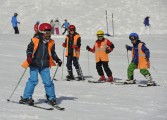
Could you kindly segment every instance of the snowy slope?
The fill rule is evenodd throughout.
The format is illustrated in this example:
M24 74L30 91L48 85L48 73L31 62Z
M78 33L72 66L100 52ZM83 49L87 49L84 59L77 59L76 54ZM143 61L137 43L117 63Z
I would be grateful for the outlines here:
M62 112L58 111L49 111L39 110L39 109L7 102L6 100L11 94L24 70L20 65L25 59L25 55L26 45L30 42L31 35L11 35L9 34L5 35L1 34L1 42L0 47L1 55L0 64L1 64L0 77L1 84L0 85L1 90L0 93L0 120L34 120L38 119L43 120L51 119L64 120L102 120L100 119L109 120L113 119L116 120L167 120L167 100L166 102L167 94L166 92L167 88L167 67L166 60L167 52L166 54L167 49L165 46L167 43L165 39L167 36L150 36L149 41L147 36L140 36L150 49L151 53L151 61L152 65L150 71L154 79L160 86L154 87L142 88L135 85L129 85L125 86L117 85L112 85L108 83L100 84L91 84L87 82L88 78L85 82L79 82L75 81L69 82L61 79L61 72L62 68L59 68L55 78L61 81L54 82L56 89L57 100L60 105L66 108L66 111ZM126 78L127 60L127 56L126 51L124 47L125 44L130 44L130 42L127 38L129 36L118 36L120 37L111 38L116 47L114 51L110 55L110 66L113 72L114 77L122 78ZM98 78L95 68L94 54L88 53L85 49L85 47L88 43L86 39L82 39L82 45L80 62L84 75L92 75L94 78L91 80L97 80ZM45 99L44 95L45 95L44 89L40 77L39 78L39 83L36 88L33 97L36 102L41 106L48 106L44 103ZM24 88L27 80L29 76L29 72L27 71L20 84L11 99L11 101L18 101L23 93ZM60 38L52 37L56 42L56 49L57 53L62 60L63 49L60 45L64 40L64 38ZM138 82L145 80L145 78L136 69L135 73L135 77ZM52 77L56 68L54 66L51 70L51 75ZM65 65L64 67L64 79L67 73ZM93 45L93 41L89 39L90 42L89 45ZM89 56L89 66L89 71L88 69L88 54ZM75 70L74 72L75 76L76 74ZM130 58L130 52L129 55ZM66 64L66 58L65 61Z
M166 43L167 34L166 27L167 29L166 0L108 0L102 1L74 0L50 0L46 1L42 0L7 0L3 1L1 0L0 27L0 67L1 65L0 74L0 120L48 120L52 119L59 120L136 120L167 120L167 92L166 94L167 86L167 50ZM108 18L111 23L111 14L114 13L114 20L116 37L112 38L108 38L114 43L115 47L114 51L110 55L110 62L109 64L115 78L116 77L126 79L126 76L128 64L128 57L131 61L131 53L125 50L125 44L132 45L128 39L128 34L135 31L141 34L140 39L145 42L151 53L151 66L150 71L154 80L161 86L142 88L135 85L129 85L125 86L117 85L112 85L108 83L100 84L91 84L87 82L90 79L86 79L84 82L73 81L69 82L61 79L62 73L62 67L58 69L56 77L59 81L54 82L56 89L57 101L61 106L66 108L66 111L62 112L56 110L52 111L47 111L16 104L6 101L11 94L19 80L24 70L20 65L26 58L25 54L27 46L33 34L33 26L36 21L48 22L52 19L59 18L62 23L65 18L76 25L78 33L81 33L82 40L82 44L80 62L84 75L92 75L94 78L90 80L97 80L99 77L96 72L95 65L94 54L88 53L85 49L86 45L93 46L96 36L94 35L99 28L106 30L105 15L105 10L108 10ZM35 90L33 97L36 103L40 103L37 105L48 107L45 103L45 92L39 75L39 82ZM29 75L29 70L27 70L25 75L12 97L10 101L19 101L20 97L23 93L24 88ZM21 35L13 35L13 30L10 23L11 18L14 12L19 12L18 21L19 19L21 23L20 27ZM52 36L56 43L56 50L59 57L63 60L63 49L61 45L63 43L65 36ZM142 23L144 18L147 15L151 16L151 35L147 35ZM138 82L146 80L139 72L139 70L135 70L135 77ZM65 64L64 67L63 77L64 79L67 73ZM53 75L56 67L51 68L51 78ZM76 75L75 69L74 74ZM64 62L66 63L66 58Z

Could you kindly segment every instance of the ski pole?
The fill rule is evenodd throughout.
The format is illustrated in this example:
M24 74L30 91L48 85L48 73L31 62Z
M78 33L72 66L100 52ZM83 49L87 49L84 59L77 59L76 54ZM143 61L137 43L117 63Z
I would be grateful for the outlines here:
M128 64L129 66L129 61L128 50L127 51L127 56Z
M24 70L24 71L19 80L15 88L10 96L7 100L7 101L11 101L10 100L16 89L20 83L28 67Z
M82 80L84 80L84 77L82 72L81 67L79 63L79 59L77 58L79 69L79 70Z
M65 48L63 48L63 56L62 69L62 77L61 77L63 81L63 76L64 64L64 56Z
M161 78L167 86L167 82L164 80L165 76L164 75L162 76L163 75L159 73L161 72L158 72L157 68L156 70L154 66L151 66L154 70L157 74L158 73L161 77Z
M90 75L90 71L89 60L89 50L88 52L88 75ZM89 80L90 80L90 79L89 78Z
M53 81L56 74L59 66L57 64L57 67L54 73L52 80Z

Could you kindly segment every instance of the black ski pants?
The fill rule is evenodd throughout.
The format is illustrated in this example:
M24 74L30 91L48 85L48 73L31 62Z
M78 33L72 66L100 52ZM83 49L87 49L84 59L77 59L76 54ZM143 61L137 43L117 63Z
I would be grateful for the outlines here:
M96 63L96 69L99 75L100 76L104 76L104 74L103 69L105 69L104 70L107 75L108 76L112 76L112 72L109 67L108 62L109 61L100 61ZM102 67L103 67L103 68L102 68Z
M12 27L14 28L15 34L19 34L19 31L17 25L16 27Z
M67 69L72 71L72 62L73 64L74 65L76 70L80 68L79 67L78 58L74 57L72 56L74 55L70 55L68 56L67 57L67 64L66 65Z

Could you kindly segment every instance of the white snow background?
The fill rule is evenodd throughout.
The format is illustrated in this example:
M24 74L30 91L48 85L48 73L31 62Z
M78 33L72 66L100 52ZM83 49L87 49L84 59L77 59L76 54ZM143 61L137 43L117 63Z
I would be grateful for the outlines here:
M96 0L30 0L1 0L0 15L0 81L0 120L73 120L167 120L167 62L165 62L167 57L167 13L167 0L102 0L104 1ZM113 85L109 83L97 84L93 84L86 82L90 79L86 79L84 82L80 81L73 81L69 82L62 79L62 67L59 68L55 78L60 81L54 81L58 104L67 109L64 111L57 111L59 110L48 111L13 103L7 101L18 82L24 70L21 66L21 64L26 58L26 48L32 37L34 32L33 27L36 21L46 22L50 22L50 19L54 19L59 18L61 25L66 18L70 23L75 25L77 30L80 34L82 39L81 56L79 61L84 74L85 75L91 75L95 78L89 80L97 80L99 77L96 71L95 65L94 54L86 52L85 46L88 45L93 46L96 39L95 33L96 35L97 30L102 29L106 32L106 21L105 10L108 10L109 33L112 34L112 12L114 16L115 37L106 37L114 43L115 47L112 53L109 54L110 60L109 64L114 77L126 79L127 77L128 57L131 61L131 53L126 51L125 44L131 44L128 38L129 33L133 32L137 32L141 40L145 42L151 53L151 66L150 71L154 80L161 86L153 87L138 87L138 85ZM33 98L38 105L48 107L48 105L44 103L45 99L45 91L39 75L39 82L35 89ZM11 101L19 101L20 97L23 93L25 85L29 76L29 68L15 92L11 98ZM58 36L54 35L51 37L55 40L56 46L56 51L59 57L63 60L63 47L60 45L65 41L65 36ZM13 35L13 29L10 22L12 17L15 12L19 14L18 19L21 23L19 27L21 35ZM150 22L151 26L150 31L151 35L148 35L144 27L143 22L144 16L150 16ZM138 83L146 80L139 72L139 70L135 70L135 77ZM64 58L64 63L63 79L67 75L66 62L66 58ZM56 67L51 68L51 78L55 71ZM74 74L76 77L76 72L74 68Z

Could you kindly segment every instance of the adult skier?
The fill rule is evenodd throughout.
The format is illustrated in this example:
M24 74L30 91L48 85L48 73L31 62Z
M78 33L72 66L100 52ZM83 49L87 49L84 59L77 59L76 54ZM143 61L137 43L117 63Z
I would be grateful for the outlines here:
M78 80L84 80L82 72L81 67L79 64L80 51L81 43L81 39L80 35L76 32L76 27L74 25L70 25L68 28L69 33L66 37L65 42L61 45L65 48L66 48L65 56L67 57L67 64L66 64L68 71L68 75L66 77L68 81L73 80L75 79L73 73L72 64L73 62L73 66L74 65L78 75Z
M58 17L55 21L55 29L56 35L59 35L60 34L59 30L60 24Z
M145 25L146 29L149 27L150 27L149 18L151 17L148 16L146 17L145 18L143 24Z
M68 33L68 28L70 24L67 20L68 19L63 20L65 21L62 26L64 28L64 32L62 34L63 36L66 32L67 31Z
M129 36L129 40L130 38L132 45L133 43L133 46L125 45L126 49L132 51L132 60L127 70L127 74L128 78L125 82L125 84L133 84L135 83L134 76L134 70L136 69L140 69L140 73L145 76L145 77L147 80L147 85L153 85L153 83L151 75L149 71L148 72L148 68L150 68L150 63L149 58L150 60L150 54L149 50L146 46L145 43L139 40L139 37L137 33L131 33Z
M24 104L29 103L27 104L32 105L34 104L34 100L32 98L33 93L36 85L38 84L38 73L39 73L42 79L42 81L44 85L46 94L48 99L48 103L52 105L56 105L56 98L54 84L51 80L50 73L50 67L57 65L53 62L56 61L60 67L62 63L62 62L57 55L55 51L55 45L54 40L51 39L51 30L52 28L50 24L48 23L41 23L39 27L39 33L31 39L31 41L28 45L26 53L27 53L27 60L21 65L25 68L29 67L30 69L30 76L25 87L23 96L22 96L20 101L19 102L20 104Z
M15 32L15 34L19 34L18 24L20 24L20 23L17 19L18 14L16 13L14 13L14 15L11 20L12 26Z
M102 82L113 82L113 79L112 72L109 67L108 63L109 61L108 55L112 50L113 52L114 46L114 45L111 41L106 38L104 38L104 32L103 30L99 30L98 32L97 30L96 36L97 34L97 39L93 48L91 48L88 46L87 45L86 50L90 51L91 52L95 53L96 65L96 69L100 77L101 78L97 81ZM104 74L103 70L103 68L108 77L107 80Z
M38 34L38 29L40 22L38 20L34 26L35 35L37 32Z

